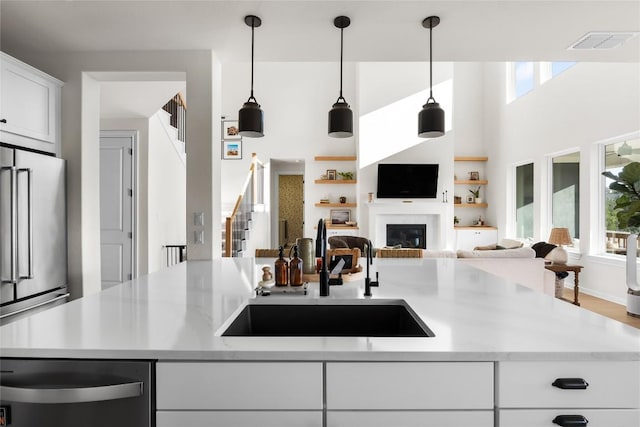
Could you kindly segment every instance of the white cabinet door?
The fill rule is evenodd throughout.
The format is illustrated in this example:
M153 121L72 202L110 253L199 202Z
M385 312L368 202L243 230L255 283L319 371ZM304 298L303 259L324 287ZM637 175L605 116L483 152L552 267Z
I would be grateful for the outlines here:
M498 407L503 408L640 408L640 362L635 361L595 362L585 361L581 362L557 361L555 362L499 362L498 367ZM555 382L559 379L583 379L589 385L584 389L560 388L562 381Z
M456 250L473 250L474 247L479 246L484 246L497 243L497 230L481 230L466 229L462 230L456 230Z
M326 401L328 410L340 409L353 410L363 409L368 410L451 409L492 409L494 405L493 397L494 389L493 363L450 362L350 363L336 363L326 364Z
M322 411L249 411L245 412L239 411L157 411L156 416L156 427L163 427L322 427Z
M379 411L372 412L364 411L343 411L337 412L327 411L327 427L422 427L426 426L449 427L471 426L476 427L494 427L493 411L462 411L458 412L450 411Z
M59 124L60 89L63 83L34 68L0 52L1 71L0 126L0 134L2 142L47 152L56 153L58 140Z
M631 427L640 425L640 411L636 410L625 410L621 409L607 410L602 409L598 410L578 409L555 409L533 410L499 410L499 427L549 427L561 425L559 418L555 424L554 421L556 417L570 415L584 417L588 423L588 427Z
M322 364L298 362L284 363L253 362L160 362L156 366L156 404L158 410L231 410L244 409L267 410L322 410Z

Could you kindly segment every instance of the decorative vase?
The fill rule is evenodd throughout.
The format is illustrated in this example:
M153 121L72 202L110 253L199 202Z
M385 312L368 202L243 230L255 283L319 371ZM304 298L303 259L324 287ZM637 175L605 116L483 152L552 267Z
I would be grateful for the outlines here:
M483 199L480 197L476 197L475 199L475 203L479 203L477 204L483 203Z
M340 198L339 196L339 202L342 204L346 203L347 198L345 196L341 196Z
M640 285L637 280L637 242L638 236L635 234L630 234L627 239L626 270L626 275L628 291L627 294L627 314L636 317L640 317Z

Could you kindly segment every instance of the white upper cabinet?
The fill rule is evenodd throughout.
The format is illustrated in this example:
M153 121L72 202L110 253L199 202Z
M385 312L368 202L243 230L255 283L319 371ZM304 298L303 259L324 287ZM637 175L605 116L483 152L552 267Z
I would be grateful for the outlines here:
M0 100L0 142L51 153L59 154L60 114L60 98L62 82L18 60L0 52L1 67L0 72L1 83Z

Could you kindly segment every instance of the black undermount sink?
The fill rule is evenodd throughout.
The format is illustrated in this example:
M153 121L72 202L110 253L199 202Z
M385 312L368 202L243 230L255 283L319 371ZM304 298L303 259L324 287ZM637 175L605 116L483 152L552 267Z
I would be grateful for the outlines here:
M300 304L278 303L257 303L247 305L236 317L221 336L301 336L384 337L431 337L436 336L403 300L377 300L367 301L359 300L354 302L326 303L304 303Z

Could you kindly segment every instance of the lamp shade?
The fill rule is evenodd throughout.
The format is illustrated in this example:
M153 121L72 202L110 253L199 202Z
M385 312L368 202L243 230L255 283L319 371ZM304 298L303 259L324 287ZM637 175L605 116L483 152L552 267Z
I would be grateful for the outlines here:
M568 228L552 228L548 241L548 243L559 245L572 245L573 243L570 233Z
M427 102L423 107L419 114L418 121L418 136L424 138L433 138L442 136L445 132L445 120L444 111L437 102Z
M256 102L248 101L243 104L241 109L239 110L238 121L239 134L243 136L252 137L263 137L264 135L263 125L264 121L264 116L263 112L260 108L260 105Z
M342 138L351 137L353 134L353 114L348 104L343 100L338 100L338 102L334 103L328 114L328 133L330 137Z

